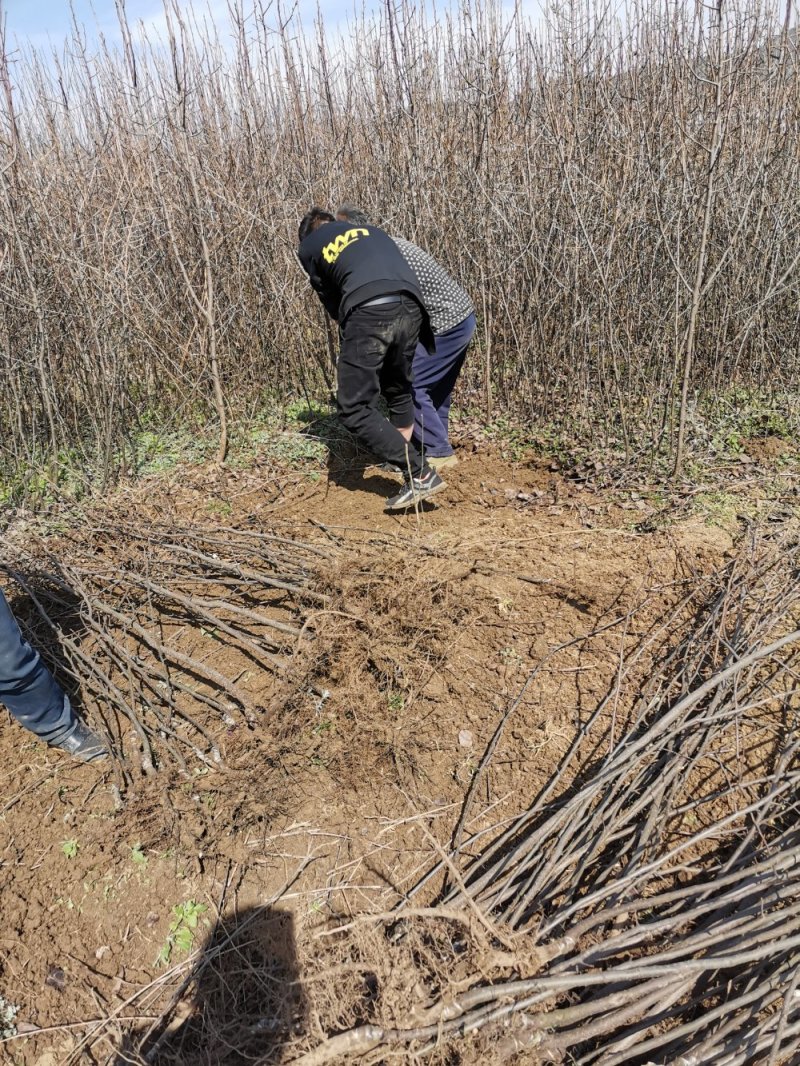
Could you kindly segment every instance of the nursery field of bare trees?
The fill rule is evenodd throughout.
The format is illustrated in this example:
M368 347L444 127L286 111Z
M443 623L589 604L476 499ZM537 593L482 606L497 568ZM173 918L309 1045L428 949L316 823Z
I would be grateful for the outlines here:
M764 393L793 385L798 361L798 123L800 88L794 6L765 0L703 5L631 4L616 16L589 2L554 4L535 25L521 13L471 0L450 12L394 3L330 35L259 1L231 0L229 25L223 30L167 0L168 39L146 39L118 2L120 39L95 42L80 28L51 54L17 48L6 34L2 42L0 125L0 411L6 472L75 457L106 477L125 463L125 446L139 426L207 422L225 452L226 419L325 385L330 355L323 324L294 258L297 216L312 202L358 201L393 231L431 248L469 289L479 312L479 336L469 370L473 396L486 414L513 406L525 420L559 422L576 435L599 426L629 456L660 454L679 465L696 397L739 381Z
M16 1066L384 1065L787 1066L800 1056L800 700L800 391L796 386L800 349L800 61L795 0L714 0L712 4L555 2L538 16L477 0L448 9L391 0L335 29L261 0L233 0L217 25L184 0L165 0L165 34L146 33L116 0L118 30L104 37L79 27L51 52L25 50L4 27L0 6L0 582L19 624L110 752L87 766L39 742L0 711L0 1057ZM298 218L308 206L348 201L432 251L472 293L480 326L457 393L459 461L441 505L385 515L377 505L398 483L330 417L334 340L295 257ZM145 468L141 443L183 434L205 450ZM264 426L274 424L246 453L242 427Z

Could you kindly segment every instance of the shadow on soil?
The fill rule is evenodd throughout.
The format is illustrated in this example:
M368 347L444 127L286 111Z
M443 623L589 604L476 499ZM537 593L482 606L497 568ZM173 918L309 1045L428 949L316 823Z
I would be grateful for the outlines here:
M171 1005L154 1027L143 1028L127 1038L112 1061L114 1066L239 1066L256 1061L263 1064L283 1062L286 1045L304 1029L307 1008L298 973L293 920L291 914L268 907L255 907L222 919L212 932L195 967L174 994Z
M398 476L388 475L381 471L379 465L381 461L361 445L353 435L343 427L336 414L306 407L293 414L297 421L303 424L302 433L322 443L327 450L327 467L329 483L350 491L360 491L372 493L385 500L399 492L403 480ZM420 512L436 509L432 500L420 504Z
M320 414L309 408L298 412L295 418L304 425L302 433L320 441L327 449L327 470L330 483L348 490L369 492L385 499L398 492L403 480L398 476L387 475L379 467L381 461L361 445L358 440L343 427L335 413Z

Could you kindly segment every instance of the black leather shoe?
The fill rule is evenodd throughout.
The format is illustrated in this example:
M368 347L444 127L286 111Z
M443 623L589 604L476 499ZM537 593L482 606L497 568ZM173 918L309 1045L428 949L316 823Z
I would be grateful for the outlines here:
M108 758L109 754L107 747L98 735L79 720L66 737L50 746L64 751L83 762L87 763Z

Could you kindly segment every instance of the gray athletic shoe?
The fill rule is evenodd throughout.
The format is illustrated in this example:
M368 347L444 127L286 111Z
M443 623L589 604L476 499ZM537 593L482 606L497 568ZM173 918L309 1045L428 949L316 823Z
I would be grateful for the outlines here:
M413 477L409 480L407 479L401 492L394 496L387 499L385 507L386 511L395 511L404 510L424 500L445 488L446 484L434 470L429 468L419 477Z
M50 746L62 750L81 761L87 763L97 761L108 758L109 754L107 747L98 735L79 720L68 734L61 740Z

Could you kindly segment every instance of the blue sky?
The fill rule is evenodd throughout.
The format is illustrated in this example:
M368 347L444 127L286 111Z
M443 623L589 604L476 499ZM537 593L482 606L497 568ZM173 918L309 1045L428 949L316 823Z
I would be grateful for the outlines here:
M5 13L8 34L21 42L46 43L48 37L55 44L69 32L71 18L69 0L4 0L3 6ZM98 25L112 32L116 22L114 0L73 0L77 19L91 29ZM160 5L152 0L128 0L127 7L131 17L149 19L159 10Z
M71 23L70 0L0 0L0 12L5 17L8 44L11 49L16 45L59 49L70 32ZM319 9L329 32L344 31L356 12L368 14L385 5L385 0L262 0L268 18L278 22L278 7L285 15L297 11L305 27L312 28ZM111 43L119 42L120 36L114 0L71 0L79 23L85 27L90 45L100 32ZM124 0L131 27L142 22L151 40L166 35L162 0ZM228 24L228 0L179 0L181 7L202 19L210 18L223 32ZM541 16L543 0L516 0L525 15L537 21ZM451 5L456 6L459 0L417 0L441 11ZM515 0L498 0L504 13L509 18L514 9ZM252 10L252 0L245 0L245 11Z
M5 15L7 31L11 41L38 46L51 44L58 45L70 31L71 19L69 0L0 0L0 9ZM85 26L91 39L99 31L113 41L119 36L114 0L72 0L78 21ZM163 7L160 0L126 0L126 8L131 24L142 21L148 29L158 30L163 24ZM196 13L209 16L222 26L227 23L227 0L182 0L182 6L193 8ZM346 20L348 13L354 9L353 0L323 0L320 4L324 17L336 23ZM316 0L300 0L298 7L304 21L313 22L317 8ZM283 9L290 12L294 5L292 0L284 0ZM365 5L367 10L380 3L380 0L367 0Z

